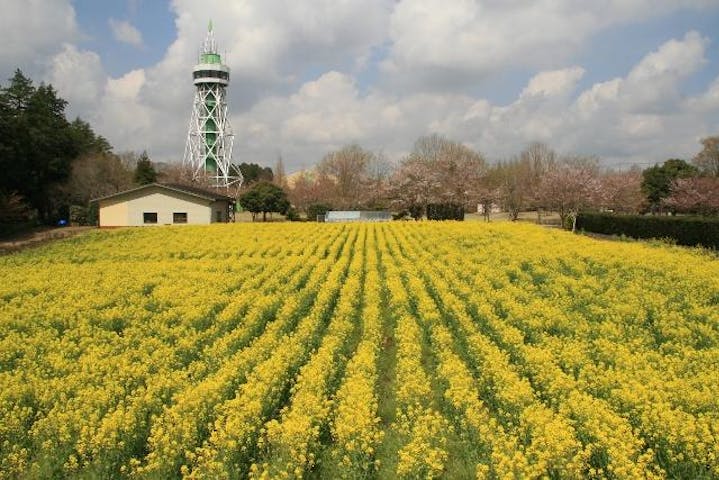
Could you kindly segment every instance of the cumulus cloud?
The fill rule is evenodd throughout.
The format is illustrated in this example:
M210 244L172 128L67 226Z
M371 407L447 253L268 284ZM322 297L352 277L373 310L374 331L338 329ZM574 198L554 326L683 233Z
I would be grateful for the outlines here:
M337 2L329 0L316 2L311 10L293 2L279 0L249 3L229 3L219 0L198 2L194 0L176 0L172 2L177 36L158 63L143 69L143 80L133 95L119 98L104 86L111 78L98 83L103 94L96 107L105 111L90 113L101 120L102 132L119 150L130 148L145 148L158 160L179 161L182 155L194 91L190 69L197 61L197 52L205 36L208 17L213 21L215 34L224 60L232 68L229 101L232 112L244 111L266 98L276 95L289 96L303 83L302 77L319 65L329 69L343 69L358 57L370 55L373 46L384 39L389 4L383 0ZM126 124L128 115L122 115L121 104L132 114L131 124L148 128L131 128ZM245 134L235 127L238 140ZM270 148L275 152L283 147L275 145ZM244 157L250 162L262 159ZM240 154L241 145L235 149Z
M571 93L577 82L581 79L586 71L581 67L576 66L574 67L551 71L542 72L531 78L527 86L522 92L520 96L525 98L533 96L543 96L547 97Z
M317 0L310 9L304 3L273 0L259 2L228 2L220 0L199 1L193 0L175 0L172 7L175 12L178 36L162 62L167 66L180 60L176 67L187 70L188 61L194 61L200 40L204 38L208 16L212 19L219 44L235 74L245 79L261 79L265 87L290 83L312 66L323 65L326 69L341 68L354 63L354 59L368 55L373 47L385 40L391 4L388 0L345 1Z
M128 44L135 47L142 47L143 43L142 35L140 31L130 23L127 21L122 21L111 18L108 22L114 37L117 41Z
M460 0L449 2L442 0L400 0L392 13L390 33L391 49L382 66L383 70L399 88L419 88L439 90L447 86L472 84L500 69L523 67L546 69L559 67L593 35L604 28L629 22L635 22L683 8L698 8L712 6L711 0L603 0L591 2L578 2L574 0L519 0L513 1L491 0L484 1Z
M74 10L69 0L5 0L2 4L2 13L0 17L0 79L4 80L17 68L21 68L25 73L32 74L41 72L43 62L50 56L62 49L64 43L76 41L79 36Z
M581 5L569 0L512 1L416 0L317 1L311 9L289 1L241 2L173 0L177 35L158 63L115 76L108 75L98 54L73 46L74 13L69 28L45 55L45 79L52 82L77 112L89 121L119 149L147 150L155 160L181 160L194 90L190 74L210 16L223 57L232 69L229 96L236 160L272 164L280 150L289 171L314 164L327 152L352 141L399 159L418 136L436 132L475 147L492 159L507 158L534 140L545 141L563 151L596 154L610 163L660 161L665 156L690 156L697 148L697 138L719 129L719 80L691 98L683 95L684 84L705 65L708 39L695 32L664 42L617 78L604 79L577 91L588 72L597 77L591 65L577 65L570 57L596 31L625 22L639 22L651 15L664 15L679 8L711 6L711 0L605 0ZM533 73L511 101L500 104L467 92L466 84L479 84L483 78L516 66Z
M107 79L101 101L97 108L98 114L96 120L99 130L111 132L112 139L119 139L114 145L122 145L122 150L147 150L158 141L168 121L141 100L141 93L146 81L146 74L144 70L138 69L129 72L121 77Z
M719 111L719 76L711 83L706 92L696 97L690 98L687 102L688 107L693 111L704 112Z
M623 77L596 83L577 93L577 84L586 71L578 66L539 72L530 79L514 101L503 106L466 95L436 92L398 95L375 89L363 96L351 76L333 71L305 84L295 93L286 97L273 97L260 102L247 112L235 116L235 125L240 125L238 143L247 155L261 158L270 154L266 145L282 145L286 149L285 162L296 168L308 163L297 160L308 157L318 159L325 152L349 142L358 142L368 148L380 150L396 158L404 153L418 136L436 132L466 143L494 159L507 158L532 141L544 141L563 151L599 155L608 164L617 166L662 161L666 155L689 157L697 148L697 138L712 133L712 118L719 116L719 107L716 103L719 78L705 92L695 97L681 99L681 80L703 64L706 39L691 31L682 38L670 40L645 56ZM658 109L643 99L660 97L672 99L670 108ZM635 100L640 90L646 93L639 102Z
M51 58L45 80L52 85L60 92L62 97L69 102L67 114L71 117L78 115L87 116L88 112L93 112L101 95L106 76L99 55L94 52L81 50L75 46L67 43L62 46L62 50Z

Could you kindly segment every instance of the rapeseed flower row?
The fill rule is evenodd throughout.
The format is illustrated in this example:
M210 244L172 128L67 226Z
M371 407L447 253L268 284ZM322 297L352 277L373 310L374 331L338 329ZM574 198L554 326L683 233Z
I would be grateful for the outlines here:
M330 390L346 358L343 354L347 343L360 319L357 311L362 297L356 293L361 291L364 278L364 255L358 250L353 257L350 267L350 274L342 287L335 311L320 345L305 365L300 369L292 388L289 404L281 411L279 419L272 420L266 423L260 439L261 457L251 474L260 478L302 478L305 472L313 467L321 429L325 427L331 410L332 401L329 397ZM366 245L366 229L361 229L356 241L357 245Z
M430 379L423 362L423 342L422 333L416 319L410 312L410 297L402 281L402 272L398 267L392 255L397 247L392 238L383 231L384 250L387 254L385 263L386 283L389 293L389 303L391 312L396 318L395 336L397 344L397 388L395 393L397 408L394 427L406 441L397 453L397 461L396 474L402 478L435 478L443 472L448 458L446 431L450 424L438 410L433 398L433 391Z
M375 458L375 453L382 440L383 435L378 414L378 360L382 338L382 321L380 304L383 294L380 277L377 239L375 229L367 233L366 266L361 318L362 334L355 353L348 362L345 375L335 396L333 418L331 426L333 460L339 464L340 475L344 478L365 478L372 475L379 465Z
M322 475L328 478L719 478L719 260L703 251L653 244L598 241L530 225L420 222L358 225L305 224L235 225L102 231L0 258L0 478L303 478Z

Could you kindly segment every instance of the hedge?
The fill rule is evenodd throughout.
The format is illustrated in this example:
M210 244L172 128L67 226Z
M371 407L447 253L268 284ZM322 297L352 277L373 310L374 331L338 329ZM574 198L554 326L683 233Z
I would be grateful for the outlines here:
M426 212L428 220L457 220L461 221L464 220L464 209L462 205L453 203L437 203L435 204L428 204L427 207Z
M581 213L577 219L576 229L584 231L612 235L623 235L637 239L658 238L666 238L674 240L678 245L693 246L701 245L708 248L719 249L719 218L705 217L620 215L594 213Z

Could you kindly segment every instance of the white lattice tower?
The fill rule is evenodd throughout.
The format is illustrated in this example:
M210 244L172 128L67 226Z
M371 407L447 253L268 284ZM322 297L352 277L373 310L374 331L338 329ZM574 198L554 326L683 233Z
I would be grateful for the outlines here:
M191 170L195 180L205 177L216 187L227 187L241 184L242 176L238 168L231 163L234 136L229 122L226 89L229 84L230 67L222 63L210 21L207 35L202 47L198 63L193 69L193 81L196 89L186 142L183 165Z

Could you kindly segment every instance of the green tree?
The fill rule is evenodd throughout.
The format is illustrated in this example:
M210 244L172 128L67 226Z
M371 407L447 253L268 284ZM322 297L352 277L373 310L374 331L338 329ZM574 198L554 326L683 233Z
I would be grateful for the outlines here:
M266 214L269 212L276 212L281 214L285 214L290 206L287 196L284 190L276 185L266 181L262 181L255 184L246 192L240 196L239 201L241 206L246 210L252 212L253 222L258 213L263 213L263 221L266 221Z
M328 211L332 210L332 206L328 204L320 203L315 203L307 206L307 216L308 220L312 221L316 221L319 216L324 216Z
M50 221L57 211L58 207L53 196L57 187L66 180L70 172L72 160L77 156L80 150L70 125L65 118L66 101L59 97L51 85L41 84L37 87L33 86L32 81L17 69L7 88L0 88L0 170L4 173L0 178L0 190L7 192L17 192L37 211L40 219L44 221Z
M690 177L698 174L698 169L694 166L681 159L670 159L665 161L662 165L655 165L646 169L642 173L643 178L641 188L653 210L660 208L661 202L671 194L672 183L677 179Z
M157 173L145 150L143 152L137 162L134 175L134 180L136 184L143 185L157 182Z
M255 163L246 163L244 162L237 165L243 177L243 182L246 186L256 182L265 181L269 182L273 181L273 170L269 167L263 167Z
M88 123L77 117L70 125L71 131L74 137L75 142L79 151L80 156L92 154L108 155L112 153L112 147L108 141L102 136L96 134Z

